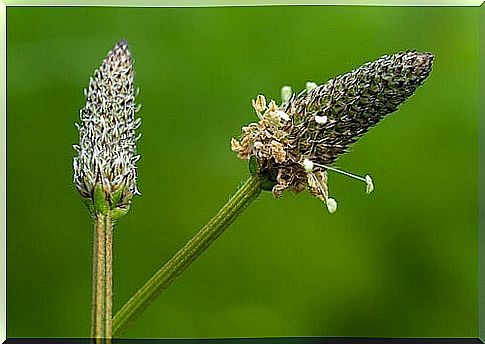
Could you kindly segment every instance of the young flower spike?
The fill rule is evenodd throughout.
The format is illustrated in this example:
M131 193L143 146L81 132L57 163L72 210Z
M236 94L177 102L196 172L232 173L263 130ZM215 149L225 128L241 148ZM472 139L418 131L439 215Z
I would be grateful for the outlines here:
M121 216L128 211L132 196L138 194L136 162L141 158L136 151L136 143L138 138L134 132L141 125L141 118L135 119L135 114L139 109L135 103L133 60L126 41L120 41L108 54L101 65L90 79L88 88L85 92L86 104L80 111L80 123L75 125L79 131L79 145L74 145L77 155L73 160L74 174L74 182L81 196L91 210L97 212L103 212L109 209L113 211L113 217Z
M313 194L325 202L329 211L334 212L337 208L336 200L329 197L326 172L330 170L341 173L366 183L366 194L375 190L371 176L360 177L330 166L339 156L347 151L350 145L389 114L397 110L400 104L410 97L429 75L432 67L433 54L425 52L408 51L390 55L385 55L373 62L367 63L357 69L328 81L320 86L310 81L306 85L306 89L298 94L290 93L292 89L286 86L282 89L282 104L278 107L272 100L265 110L258 113L259 108L255 108L260 119L258 123L252 123L242 128L240 140L232 139L231 147L241 159L251 159L252 170L257 172L265 181L265 188L272 191L277 198L286 189L298 192L306 188ZM258 95L259 102L266 104L265 97ZM282 111L286 116L285 120L276 114Z

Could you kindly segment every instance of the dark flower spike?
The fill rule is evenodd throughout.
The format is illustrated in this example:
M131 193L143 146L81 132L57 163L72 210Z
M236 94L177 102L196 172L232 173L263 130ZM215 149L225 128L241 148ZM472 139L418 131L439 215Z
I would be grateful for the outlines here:
M365 182L367 193L373 192L374 187L371 176L360 177L330 166L340 155L348 151L349 146L371 128L376 125L387 115L397 110L400 104L410 97L430 74L433 60L433 53L409 51L390 55L385 55L373 62L369 62L355 70L332 79L320 86L312 82L307 82L305 90L296 95L289 86L284 86L281 91L282 104L278 107L273 100L267 106L265 96L259 95L253 104L260 121L243 127L240 140L232 139L231 146L241 159L251 159L255 171L266 180L265 186L278 198L286 188L298 193L307 187L313 195L325 202L329 211L334 212L337 208L337 202L328 195L327 170L335 171Z
M88 88L85 92L86 104L84 108L80 110L80 123L76 125L79 130L79 145L74 146L78 155L73 159L74 173L74 182L81 196L91 210L103 213L108 209L112 209L114 218L120 216L127 212L133 195L139 194L137 187L137 174L136 163L140 157L136 152L136 143L139 138L134 131L141 125L141 118L135 119L135 114L141 108L135 104L134 74L132 57L126 42L121 40L108 54L101 65L90 79Z

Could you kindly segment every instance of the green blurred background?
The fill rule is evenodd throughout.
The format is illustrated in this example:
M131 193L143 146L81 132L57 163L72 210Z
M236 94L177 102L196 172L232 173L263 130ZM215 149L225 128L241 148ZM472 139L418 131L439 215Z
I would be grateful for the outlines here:
M127 38L134 55L143 121L140 145L139 184L143 196L135 198L130 214L115 226L115 310L213 215L247 175L247 166L229 150L230 138L239 134L241 126L256 120L249 101L259 93L278 99L280 86L288 84L299 91L307 80L322 82L387 53L410 49L432 51L436 56L434 70L428 81L402 108L361 139L337 165L358 174L372 174L377 191L366 197L363 184L339 175L329 175L330 192L339 202L339 212L330 216L322 203L305 192L276 200L266 192L229 229L124 335L131 337L384 336L478 336L477 210L478 130L478 8L450 8L293 6L289 7L191 8L7 8L7 53L8 273L8 337L84 337L89 335L92 223L72 183L72 144L78 140L75 126L89 77L118 39Z

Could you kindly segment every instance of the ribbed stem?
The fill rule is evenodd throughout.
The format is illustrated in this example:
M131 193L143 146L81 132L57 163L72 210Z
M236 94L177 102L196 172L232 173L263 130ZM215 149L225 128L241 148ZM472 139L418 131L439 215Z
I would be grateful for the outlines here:
M112 334L112 232L112 217L110 211L106 214L97 213L94 217L94 237L93 262L92 317L91 337L99 339L111 338Z
M111 339L112 335L112 308L113 274L113 225L111 212L108 212L105 218L106 229L105 234L105 315L104 319L105 327L105 338Z
M208 248L260 193L261 189L261 179L257 176L252 176L244 183L230 199L208 223L183 247L162 267L130 298L116 315L113 320L113 335L118 336L169 286L180 274Z

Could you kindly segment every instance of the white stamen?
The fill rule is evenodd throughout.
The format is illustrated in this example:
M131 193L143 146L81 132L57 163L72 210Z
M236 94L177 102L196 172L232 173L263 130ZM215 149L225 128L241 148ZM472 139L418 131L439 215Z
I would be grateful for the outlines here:
M309 173L313 171L314 163L310 160L308 159L304 159L303 164L303 166L306 172Z
M314 118L316 123L320 125L322 125L326 124L328 120L327 116L315 116Z
M315 82L308 81L307 83L306 81L306 87L305 87L307 92L309 92L318 86Z
M339 173L347 176L361 181L366 183L366 193L369 194L374 190L374 185L371 176L367 175L364 177L359 176L342 170L337 169L333 167L315 163L314 165L320 167Z
M366 194L370 194L374 189L374 185L371 176L367 175L365 176L366 184Z
M332 213L336 212L337 208L337 204L336 200L332 198L328 198L326 202L326 205L329 212Z
M283 104L288 103L291 97L293 92L291 86L283 86L281 89L281 99Z

